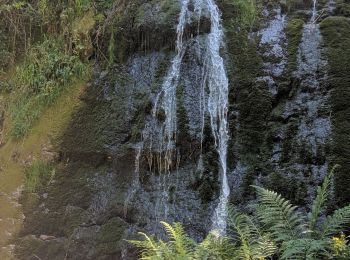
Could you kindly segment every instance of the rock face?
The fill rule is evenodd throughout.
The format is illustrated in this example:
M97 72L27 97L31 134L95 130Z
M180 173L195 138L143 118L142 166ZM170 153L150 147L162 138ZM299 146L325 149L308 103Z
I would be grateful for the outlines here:
M148 147L145 130L154 122L153 107L174 55L173 46L176 36L176 21L180 8L174 1L135 1L135 24L126 27L129 34L119 30L114 39L120 40L119 49L115 50L118 61L106 71L96 66L93 80L81 98L85 103L76 114L55 152L56 168L55 180L36 196L26 194L22 197L26 217L24 227L16 243L16 254L21 259L35 258L48 259L137 259L136 253L124 239L136 238L138 231L153 233L160 239L165 235L158 221L181 222L192 237L199 240L207 234L212 224L211 218L219 200L220 187L219 160L208 118L202 123L202 114L197 112L200 106L204 63L202 57L205 50L203 43L211 27L208 17L204 13L202 19L189 22L183 34L187 49L183 57L176 99L177 134L175 154L169 171L165 171L161 155ZM275 190L307 209L314 196L314 188L335 162L343 166L335 180L335 201L342 205L350 199L348 169L350 142L346 129L349 121L348 105L349 67L350 55L347 47L350 39L348 11L350 6L346 1L321 1L316 5L320 18L312 21L312 1L291 1L287 4L277 1L262 1L263 11L260 23L249 34L238 26L232 16L232 6L226 1L217 1L222 11L227 44L221 49L229 79L229 97L228 118L229 124L228 175L231 192L230 201L243 208L254 196L249 185L258 183ZM159 108L156 120L161 123L166 113ZM157 35L164 31L166 36L159 41ZM140 41L131 42L136 37L141 37ZM190 10L195 11L195 6L190 4Z

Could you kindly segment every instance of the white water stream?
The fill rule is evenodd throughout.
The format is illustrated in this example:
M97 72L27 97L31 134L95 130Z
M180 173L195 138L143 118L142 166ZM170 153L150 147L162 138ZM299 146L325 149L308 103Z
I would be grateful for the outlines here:
M210 117L212 131L215 138L215 142L220 161L221 183L221 188L220 192L219 203L213 215L213 229L218 231L221 235L225 235L227 220L227 207L230 191L227 178L227 153L228 131L227 115L228 107L228 79L226 73L223 59L220 55L220 50L222 46L224 36L221 24L221 17L219 9L213 0L207 0L206 3L210 14L211 26L211 30L208 36L207 47L208 71L207 69L208 77L209 94L208 101L208 109Z
M211 22L210 32L204 36L202 46L205 52L200 55L203 60L203 69L201 89L198 98L198 113L201 117L201 143L203 139L203 132L206 114L210 115L210 124L215 141L215 145L219 159L219 167L221 185L219 203L212 217L212 229L217 230L219 234L225 234L226 229L227 209L228 199L230 192L227 177L227 159L228 125L227 121L228 101L228 79L226 73L223 59L220 54L220 51L223 46L223 41L224 35L221 23L221 14L214 0L181 0L181 8L177 28L176 54L172 60L171 65L162 85L161 90L156 97L153 109L153 119L157 122L157 117L160 112L160 107L164 112L164 121L159 123L161 146L160 150L164 172L169 173L172 164L173 156L176 152L177 118L177 89L181 76L181 69L184 56L187 50L187 44L194 38L188 39L184 39L184 35L188 28L194 21L198 21L198 33L199 35L200 20L201 16L205 16ZM193 10L189 7L194 6Z

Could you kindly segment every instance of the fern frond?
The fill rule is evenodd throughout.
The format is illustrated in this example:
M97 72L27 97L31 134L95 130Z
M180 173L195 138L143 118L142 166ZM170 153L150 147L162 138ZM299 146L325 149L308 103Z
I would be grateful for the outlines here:
M159 247L157 243L154 239L153 237L150 237L144 233L140 232L138 234L142 236L143 236L144 240L126 240L130 243L140 250L141 250L141 259L144 260L149 260L154 259L152 260L160 259L162 258L158 258Z
M242 213L239 213L233 209L230 209L228 221L228 225L237 236L236 239L236 243L238 247L236 251L236 259L252 259L257 254L259 243L261 240L261 235L260 231L253 218L253 217L247 215Z
M350 205L347 206L337 210L330 216L328 216L322 226L322 231L321 236L322 238L327 237L331 235L337 234L345 230L343 229L347 227L349 230L350 222Z
M305 231L302 224L302 219L297 211L296 212L297 207L292 205L290 202L277 193L257 186L253 186L256 190L260 198L260 207L258 207L258 216L261 221L266 229L275 237L276 241L282 241L294 239L299 238L301 234Z
M238 259L232 257L235 255L236 249L233 243L228 238L222 237L217 234L213 233L215 232L210 232L212 233L209 233L205 240L203 241L197 246L193 259L200 260L213 260L211 259L220 260L225 260Z
M275 242L267 235L263 235L265 236L261 236L255 245L253 247L253 251L252 249L253 255L253 259L261 259L272 258L275 254L277 251L277 246Z
M317 223L320 214L328 198L330 191L332 179L334 175L334 172L338 166L339 165L335 165L330 172L325 178L322 184L322 186L317 187L317 195L313 203L310 215L309 216L309 223L308 225L310 230L313 232L315 231L315 227Z
M175 223L171 225L165 222L161 222L161 223L164 227L168 235L169 235L170 241L174 248L175 253L180 257L185 256L189 256L190 254L191 249L193 246L194 242L188 237L180 223Z
M327 240L302 239L301 239L297 239L295 240L291 240L283 243L282 248L282 254L281 259L293 259L297 260L312 259L325 259L324 257L328 255L327 248L328 244Z

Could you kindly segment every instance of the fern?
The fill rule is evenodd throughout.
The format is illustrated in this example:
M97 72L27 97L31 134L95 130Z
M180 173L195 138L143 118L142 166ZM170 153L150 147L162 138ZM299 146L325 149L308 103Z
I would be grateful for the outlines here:
M253 259L261 259L272 258L275 254L277 251L277 245L269 235L262 235L259 239L255 245L253 245L252 251Z
M235 235L231 240L211 232L204 241L198 244L187 236L181 224L177 223L171 225L161 221L169 237L169 242L157 241L140 232L144 237L144 241L129 241L141 250L141 259L149 260L221 260L242 259L246 260L265 259L291 259L295 260L314 259L331 259L335 256L340 259L349 259L349 246L344 236L341 247L333 241L338 241L336 236L331 239L330 237L341 232L344 228L349 227L350 219L350 205L336 211L325 220L321 228L317 228L320 215L328 197L334 170L327 175L321 187L317 188L317 195L308 218L302 218L298 212L296 207L277 193L260 187L254 186L259 196L259 203L256 207L256 218L230 209L228 223Z
M140 259L144 260L148 260L155 259L153 260L162 259L158 257L159 247L159 246L153 237L149 237L149 236L141 232L137 233L145 238L143 239L145 240L128 240L128 242L135 246L137 248L141 250L141 257Z
M257 186L253 186L256 190L260 198L261 205L258 209L258 216L264 225L268 232L274 235L276 241L282 241L291 240L297 238L306 231L305 230L302 225L302 219L296 210L298 208L290 203L290 202L277 193Z
M317 223L320 214L328 198L330 190L332 178L333 178L334 173L335 169L339 166L336 165L325 178L321 187L317 187L317 195L313 203L310 215L309 216L309 225L308 223L309 229L313 232L315 232L315 227Z
M284 243L283 242L282 249L283 253L281 257L281 259L293 259L298 260L298 259L302 260L307 259L323 259L328 255L327 251L328 241L324 240L304 239L297 239L295 240L291 240Z
M165 222L161 222L161 223L164 227L170 239L170 243L174 246L174 251L179 258L182 257L189 256L194 243L186 234L181 224L179 223L174 223L173 226Z
M324 223L323 222L321 237L322 238L336 234L337 234L344 230L345 227L349 228L350 220L350 205L347 206L337 210L330 216L328 216Z
M237 235L236 241L238 245L236 252L236 258L241 259L259 259L268 257L272 257L275 253L277 249L275 242L271 239L269 235L262 234L254 218L245 214L240 213L230 210L229 219L228 223L229 225Z
M252 255L252 247L251 245L256 237L258 237L258 231L250 217L244 214L235 212L234 213L231 209L230 215L229 213L230 217L228 223L229 225L237 235L237 237L239 244L238 254L239 258L244 259L250 259Z
M222 260L237 259L232 257L236 254L236 249L232 241L227 238L223 237L221 237L217 234L213 232L210 232L206 239L199 244L196 249L195 252L193 259L200 260L211 260L213 259L218 260Z

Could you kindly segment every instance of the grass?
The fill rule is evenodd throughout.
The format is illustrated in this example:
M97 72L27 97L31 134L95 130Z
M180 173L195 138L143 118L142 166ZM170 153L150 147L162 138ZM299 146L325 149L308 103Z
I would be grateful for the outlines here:
M52 179L54 177L55 171L51 164L47 162L39 160L37 160L33 162L31 166L26 169L25 174L25 190L28 192L37 192L40 187L46 183L49 183Z
M19 139L25 136L29 133L35 122L42 114L47 107L53 104L63 91L75 81L84 77L89 73L89 66L81 61L78 56L70 54L64 52L63 44L59 40L47 39L45 41L33 47L29 52L24 62L16 68L13 79L11 79L9 92L11 92L9 103L9 108L11 117L12 125L10 133L15 139Z

